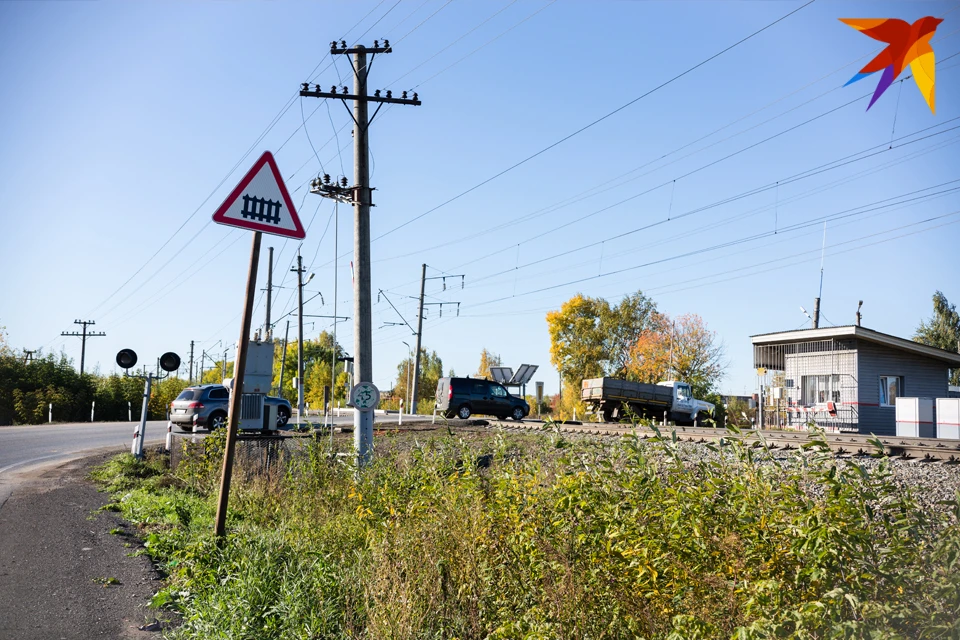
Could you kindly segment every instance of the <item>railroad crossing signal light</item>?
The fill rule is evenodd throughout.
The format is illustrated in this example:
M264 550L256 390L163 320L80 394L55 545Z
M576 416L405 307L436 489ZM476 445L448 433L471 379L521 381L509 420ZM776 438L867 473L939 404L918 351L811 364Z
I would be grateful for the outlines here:
M176 353L170 352L166 352L160 358L160 366L164 371L171 372L175 371L180 368L181 361L180 357Z
M136 365L138 359L136 353L131 349L123 349L116 354L116 362L122 369L129 369Z

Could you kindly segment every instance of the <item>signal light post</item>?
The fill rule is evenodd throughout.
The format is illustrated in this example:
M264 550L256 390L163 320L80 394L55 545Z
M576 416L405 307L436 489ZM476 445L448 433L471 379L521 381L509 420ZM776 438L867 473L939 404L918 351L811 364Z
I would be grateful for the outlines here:
M152 372L147 372L142 376L145 380L145 384L140 421L135 431L131 448L131 454L138 458L142 458L149 400L154 379L162 379L180 368L181 360L175 352L166 352L158 360L158 365L168 374L162 376L157 373L156 377ZM125 370L125 375L129 375L128 371L135 365L138 359L136 353L131 349L122 349L116 356L116 364Z
M342 198L349 192L349 201L355 207L354 230L355 277L354 282L354 351L356 359L357 384L372 386L372 301L370 267L370 229L369 210L372 205L369 172L368 128L383 103L414 105L421 105L416 92L410 100L404 90L400 98L394 98L390 90L381 96L381 90L376 90L373 95L367 95L367 83L369 68L367 56L370 55L370 65L378 53L392 53L388 40L383 40L383 47L378 40L371 49L360 44L348 48L345 41L331 43L331 55L351 55L354 74L354 90L352 94L344 86L339 94L333 86L330 92L323 92L317 84L311 91L309 83L303 83L299 96L349 100L354 103L351 115L355 123L354 142L354 185L348 188L344 185L330 185L329 177L325 177L325 184L315 179L311 191L327 197ZM374 416L372 408L354 406L354 440L358 464L362 465L368 461L372 445ZM379 104L373 116L368 117L368 105L371 101Z

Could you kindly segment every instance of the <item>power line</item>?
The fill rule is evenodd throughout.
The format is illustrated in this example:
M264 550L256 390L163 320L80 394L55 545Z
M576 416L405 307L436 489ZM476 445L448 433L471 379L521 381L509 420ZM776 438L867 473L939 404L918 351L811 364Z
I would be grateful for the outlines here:
M125 281L90 311L87 315L91 315L115 296L135 278L155 258L161 253L217 192L230 177L291 108L299 96L296 92L284 104L267 126L248 148L240 158L201 203L151 256ZM347 33L353 30L378 8L385 0L378 4L350 29ZM370 27L376 26L401 0L397 0L393 7ZM311 73L315 72L330 53L326 53Z
M669 85L727 52L767 30L811 4L817 0L810 0L804 4L731 45L633 99L540 150L455 196L401 224L377 236L373 241L378 240L430 214L519 167L629 107L648 96Z
M606 238L568 250L556 253L513 268L506 269L473 279L474 283L508 273L513 273L520 269L602 245L603 243L621 239L646 230L672 222L773 189L778 184L783 185L792 183L821 174L826 171L840 168L861 160L865 160L895 148L899 149L910 144L941 134L960 129L960 125L891 148L887 142L879 146L883 148L875 153L851 160L851 156L832 161L758 188L751 189L736 195L701 206L675 216L669 217L614 234ZM638 196L631 197L590 213L556 228L561 229L613 208L633 199ZM522 241L518 244L524 244L537 240L548 234L548 231L535 238ZM877 147L872 147L852 155L855 156L872 151ZM653 190L671 184L667 182L643 193L648 193ZM502 251L512 247L516 244L506 247ZM913 137L915 133L904 137Z
M514 295L502 297L478 303L472 306L480 306L555 289L562 287L594 280L650 266L680 259L773 236L775 232L767 231L684 253L674 255L640 264L622 268L592 276L587 276L562 283L548 286ZM843 214L858 215L857 213L850 213L860 209L866 209L860 214L875 210L867 208L887 201L888 199L842 211L828 216L824 216L780 230L780 233L786 233L812 225L818 225L822 222L847 216ZM903 203L899 202L877 206L878 209ZM960 191L960 187L955 187L946 191L953 192ZM959 179L942 184L960 183ZM922 196L912 200L917 200L931 196ZM917 192L912 192L904 195L911 195Z
M797 90L790 93L697 139L667 153L646 162L630 170L574 195L520 217L475 233L422 249L378 259L378 263L422 254L423 252L448 247L453 244L468 242L482 236L520 223L529 221L587 199L600 193L619 187L704 151L712 147L737 137L782 117L839 89L835 87L790 109L759 123L696 150L644 173L615 184L611 184L702 141L739 122L774 105L805 88L813 85L872 54L870 53L846 64ZM648 194L667 185L675 185L677 178L673 179L643 191L633 196L595 212L597 214L624 203L636 197ZM569 225L568 224L539 233L535 238L523 242L536 241ZM508 249L512 249L515 245L510 246L463 264L459 268L482 260ZM774 139L791 130L789 128L752 146ZM728 159L750 148L749 146L735 153L721 159L716 162ZM709 166L708 164L678 178L686 177ZM960 31L959 29L937 40L944 40ZM946 60L960 54L960 51L938 62L938 66ZM946 123L940 123L919 131L924 131L941 126ZM816 117L796 126L802 126L816 120ZM870 148L885 149L889 145L885 144ZM838 108L856 103L856 99ZM873 95L867 92L860 99ZM911 136L904 136L896 140L901 140ZM831 110L818 116L828 115Z

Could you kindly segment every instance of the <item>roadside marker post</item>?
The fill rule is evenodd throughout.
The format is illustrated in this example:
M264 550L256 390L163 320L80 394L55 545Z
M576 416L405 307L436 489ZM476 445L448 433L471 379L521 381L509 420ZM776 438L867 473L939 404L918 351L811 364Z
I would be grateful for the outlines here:
M128 401L128 421L132 421L132 405L130 401Z
M49 423L52 423L52 403L49 403L49 407L48 420Z
M142 404L141 419L135 430L131 453L138 458L142 457L143 443L144 434L148 410L148 404L151 392L152 382L154 377L152 373L148 373L146 377Z
M172 421L168 421L166 438L165 445L166 452L170 452L172 447Z
M93 400L91 406L91 416L90 421L94 423L95 409L95 400Z
M305 239L305 232L272 154L266 150L212 215L213 222L253 231L251 250L240 335L235 363L234 380L230 395L227 432L215 525L215 536L224 537L230 486L243 390L243 383L252 319L262 233L297 239Z

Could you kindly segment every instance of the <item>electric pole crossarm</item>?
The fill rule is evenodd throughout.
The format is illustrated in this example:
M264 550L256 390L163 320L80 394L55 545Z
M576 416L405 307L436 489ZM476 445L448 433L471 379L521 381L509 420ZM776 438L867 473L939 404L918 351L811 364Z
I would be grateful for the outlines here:
M300 97L331 98L345 100L398 104L421 106L422 102L416 97L412 99L398 98L393 98L392 95L386 96L380 96L380 90L377 90L373 96L366 96L347 93L325 92L320 90L318 85L314 91L302 89L300 92ZM414 96L418 96L415 92Z
M83 326L82 332L62 332L60 336L71 337L81 337L81 352L80 369L79 371L81 378L84 373L86 339L93 337L104 337L107 335L103 332L87 332L87 326L96 324L95 321L85 320L75 320L74 323Z
M368 53L372 54L383 53L392 53L392 49L389 45L389 40L384 40L384 47L379 47L379 41L374 40L374 47L367 47L363 46L347 48L345 42L341 41L341 45L338 49L336 41L332 41L330 53L333 55L343 54Z

